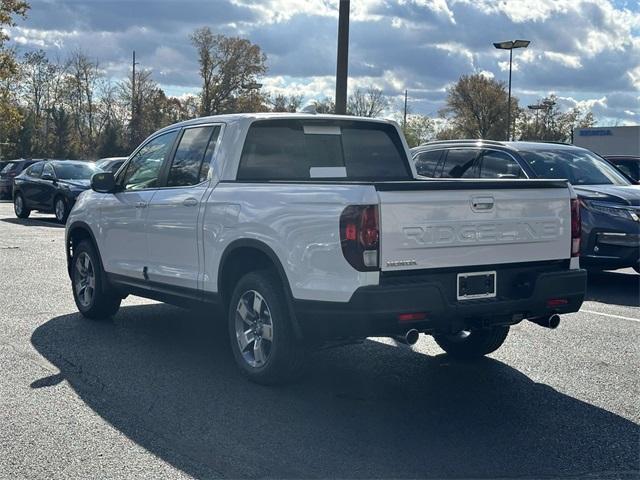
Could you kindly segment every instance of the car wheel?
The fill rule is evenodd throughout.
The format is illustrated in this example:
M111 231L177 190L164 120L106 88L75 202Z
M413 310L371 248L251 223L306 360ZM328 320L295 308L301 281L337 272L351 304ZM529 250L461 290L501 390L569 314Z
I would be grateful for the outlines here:
M69 212L68 211L67 203L63 197L57 197L54 202L54 211L56 219L59 223L65 223Z
M234 288L228 310L228 325L232 350L237 364L242 372L252 381L262 384L277 384L289 382L301 376L304 370L306 354L306 348L295 333L288 312L288 303L279 278L274 272L266 270L249 273L243 276Z
M71 273L73 294L76 305L81 314L85 317L98 320L110 318L118 311L122 298L103 284L103 273L100 259L93 245L89 241L84 241L74 248Z
M16 193L14 200L14 209L15 215L19 218L28 218L31 212L30 210L26 208L26 204L25 203L24 198L21 193Z
M468 330L462 331L455 334L441 335L434 335L435 342L448 354L455 358L468 359L476 359L493 352L499 348L505 341L509 332L509 326L497 326L492 328Z

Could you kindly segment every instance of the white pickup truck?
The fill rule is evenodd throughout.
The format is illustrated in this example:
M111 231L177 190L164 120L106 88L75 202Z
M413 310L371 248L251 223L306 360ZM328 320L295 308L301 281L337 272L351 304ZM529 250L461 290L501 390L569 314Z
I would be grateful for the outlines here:
M394 122L341 116L294 114L240 114L202 118L170 126L150 136L116 173L94 174L91 189L80 196L69 216L66 229L68 267L77 308L87 318L109 318L117 312L122 298L132 294L185 306L206 306L210 312L225 312L234 355L241 370L255 382L270 383L286 381L301 373L306 351L321 344L354 342L368 336L390 336L412 344L421 332L432 335L448 354L471 359L492 352L504 342L510 326L526 319L553 329L559 323L558 314L578 311L585 295L586 275L578 263L580 229L578 202L567 182L554 180L424 180L416 176L404 137Z

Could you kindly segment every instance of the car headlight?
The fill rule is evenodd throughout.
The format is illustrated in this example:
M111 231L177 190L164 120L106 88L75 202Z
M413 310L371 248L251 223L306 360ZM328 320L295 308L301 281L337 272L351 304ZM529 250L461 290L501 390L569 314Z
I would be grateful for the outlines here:
M639 212L634 211L634 209L616 204L606 202L592 201L585 201L584 203L586 207L598 212L614 216L623 218L637 222L640 222Z

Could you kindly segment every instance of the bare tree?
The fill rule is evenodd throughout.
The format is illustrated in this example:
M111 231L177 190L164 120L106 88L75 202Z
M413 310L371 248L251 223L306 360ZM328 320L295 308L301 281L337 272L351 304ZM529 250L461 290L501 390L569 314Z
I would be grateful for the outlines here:
M283 94L276 94L269 97L268 102L270 104L272 112L288 112L293 113L297 112L301 105L302 105L303 97L302 95L292 95L288 96Z
M373 87L369 87L366 91L358 88L349 96L347 103L347 112L351 115L366 117L377 117L389 106L389 101L380 89Z
M232 110L234 105L238 104L237 98L254 94L255 87L258 78L266 72L266 56L258 46L245 39L213 34L209 27L203 27L194 31L190 38L193 45L198 52L201 76L203 81L200 106L202 115L208 115L222 113Z
M329 97L325 97L324 99L320 100L313 100L312 105L317 113L324 114L331 114L335 113L335 102L333 98Z
M93 61L82 51L78 50L72 53L67 63L67 86L70 106L74 119L74 124L81 154L85 156L91 156L95 150L96 130L96 92L102 74L97 61Z

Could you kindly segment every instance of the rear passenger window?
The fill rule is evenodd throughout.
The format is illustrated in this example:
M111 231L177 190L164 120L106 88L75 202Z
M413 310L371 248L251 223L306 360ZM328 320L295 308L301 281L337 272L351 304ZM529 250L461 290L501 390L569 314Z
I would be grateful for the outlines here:
M436 168L438 165L442 154L442 150L432 150L430 151L423 152L417 155L415 164L417 172L420 175L430 177L435 177Z
M468 149L451 149L453 150L448 150L441 176L443 178L476 178L477 176L475 169L475 162L478 154L478 150Z
M178 186L188 186L197 184L205 180L208 169L203 171L202 167L205 160L205 154L209 151L214 152L208 148L212 140L215 145L214 130L219 130L212 126L185 129L178 146L168 174L167 186L171 187ZM207 164L211 159L207 155Z
M40 162L42 163L37 163L31 166L26 173L30 176L35 177L40 177L42 173L43 169L44 163Z
M480 165L480 178L524 178L524 173L519 164L509 155L500 151L487 150L483 152Z
M356 121L335 121L327 122L303 120L270 120L253 122L246 137L237 177L238 180L308 180L314 178L346 178L354 180L391 179L405 180L411 178L401 140L393 126L381 123Z

